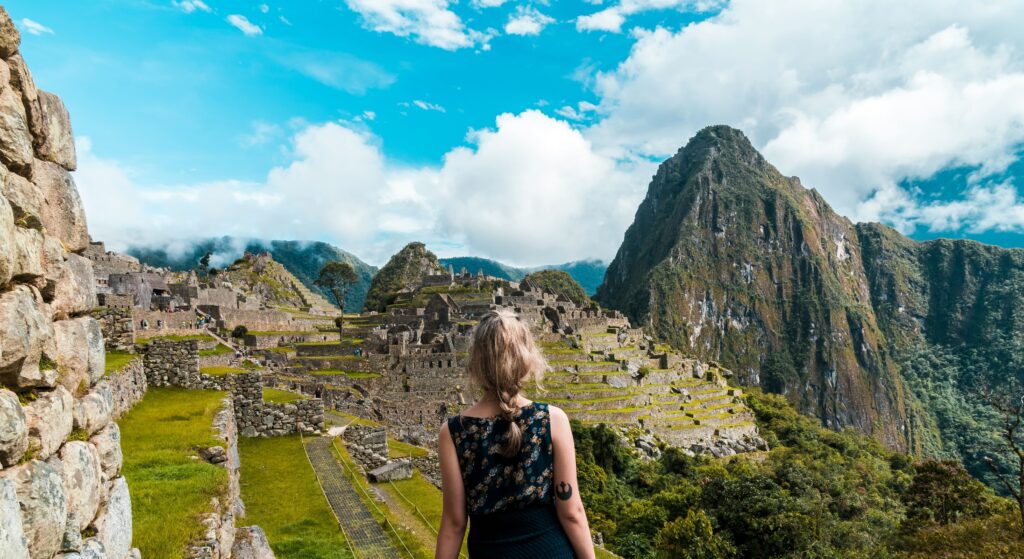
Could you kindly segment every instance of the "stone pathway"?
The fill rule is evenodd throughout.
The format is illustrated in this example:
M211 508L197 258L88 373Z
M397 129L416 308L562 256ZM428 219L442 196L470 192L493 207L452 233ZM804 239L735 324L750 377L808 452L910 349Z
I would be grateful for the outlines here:
M331 437L310 437L304 439L306 452L330 505L341 522L341 526L355 550L356 559L392 559L400 556L398 552L392 545L387 535L363 503L357 490L349 481L342 470L342 466L331 453Z

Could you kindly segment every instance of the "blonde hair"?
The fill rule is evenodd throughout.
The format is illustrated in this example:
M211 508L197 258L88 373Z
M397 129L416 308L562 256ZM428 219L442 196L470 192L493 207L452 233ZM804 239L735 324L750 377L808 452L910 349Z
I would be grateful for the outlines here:
M533 380L539 383L547 366L547 362L537 346L527 325L521 321L516 313L508 310L496 310L486 314L475 329L470 347L467 368L470 384L484 396L494 396L501 410L500 417L509 422L508 433L500 453L508 458L517 455L522 445L522 430L515 420L520 411L516 404L516 400L526 381Z

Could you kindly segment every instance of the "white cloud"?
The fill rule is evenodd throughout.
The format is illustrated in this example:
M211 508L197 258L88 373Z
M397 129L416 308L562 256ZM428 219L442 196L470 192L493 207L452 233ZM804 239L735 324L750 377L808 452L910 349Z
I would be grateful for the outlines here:
M344 52L312 49L281 43L267 53L271 59L320 83L329 87L355 94L362 94L371 89L389 87L397 78L373 62L361 59Z
M284 24L290 26L293 24L284 16L282 14L280 17L279 15L279 20Z
M183 0L181 1L172 1L172 4L187 14L188 14L198 11L209 13L213 12L211 8L201 0Z
M30 34L35 35L54 34L53 29L33 20L24 17L20 22L23 29Z
M577 108L567 105L555 110L555 113L564 118L574 121L581 121L588 120L593 112L597 110L598 107L592 103L584 101L582 101L577 104Z
M505 4L509 0L472 0L472 5L480 9L494 8L499 7Z
M226 17L226 21L241 31L245 35L250 37L255 36L262 35L263 31L260 27L250 22L245 16L237 14L232 14Z
M488 42L493 34L467 29L459 16L449 8L449 0L347 0L348 7L359 14L363 18L365 26L373 31L389 33L403 37L411 37L418 43L449 50L478 46L486 50Z
M270 9L269 5L264 3L259 6L261 13L265 14L269 13Z
M908 228L925 215L915 211L896 212L900 199L917 195L897 192L903 178L925 178L952 166L978 166L979 179L1006 168L1024 142L1024 38L1015 23L1024 20L1024 3L977 5L944 0L837 2L736 0L718 15L675 32L661 28L639 32L629 57L612 72L596 74L594 87L601 99L597 112L603 119L585 133L601 149L614 153L664 157L676 151L695 132L706 125L722 123L742 128L760 150L785 173L800 175L804 183L818 189L837 210L856 219L874 219L901 214Z
M240 143L243 147L253 147L266 144L278 137L282 131L279 125L257 120L252 123L252 131L239 137Z
M576 20L576 26L578 31L603 31L617 33L621 32L622 26L628 16L647 11L671 9L684 10L699 12L708 12L720 9L726 4L725 0L624 0L617 4L594 13L580 16ZM602 2L598 1L592 3L599 4Z
M537 35L542 31L544 27L554 22L554 19L541 13L531 6L519 6L514 13L510 14L509 18L504 28L505 32L510 35L533 36Z
M415 100L411 103L415 106L423 110L428 111L440 112L442 113L446 112L445 108L440 105L419 100Z
M470 146L451 149L440 166L408 167L386 162L377 138L340 123L306 125L291 139L291 163L271 169L263 182L229 180L183 185L142 185L127 166L97 156L88 138L78 138L79 169L75 174L94 236L109 242L116 249L132 243L161 244L175 239L230 235L242 237L327 240L379 264L407 242L420 239L443 254L474 253L528 266L588 257L611 257L642 196L650 165L622 165L593 151L589 142L567 123L533 111L498 116L495 128L470 133Z

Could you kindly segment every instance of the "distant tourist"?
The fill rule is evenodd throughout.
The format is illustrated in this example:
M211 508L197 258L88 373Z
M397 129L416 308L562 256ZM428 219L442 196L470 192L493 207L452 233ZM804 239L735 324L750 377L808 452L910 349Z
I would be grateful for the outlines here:
M574 443L567 415L559 408L527 399L520 394L525 382L540 378L547 365L526 324L508 310L490 311L478 324L472 339L467 368L471 386L479 390L479 399L473 406L447 421L440 430L438 449L443 489L443 514L436 547L435 559L455 559L459 553L467 525L469 558L508 559L590 559L595 557L588 521L578 490Z

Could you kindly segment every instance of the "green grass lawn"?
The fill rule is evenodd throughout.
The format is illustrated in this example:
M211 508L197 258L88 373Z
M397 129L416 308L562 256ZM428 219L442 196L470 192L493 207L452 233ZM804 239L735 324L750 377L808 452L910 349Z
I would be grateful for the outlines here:
M435 544L438 530L441 522L442 512L442 497L441 492L422 476L419 471L414 471L413 477L407 480L396 481L391 483L378 484L377 487L387 493L390 497L389 501L394 504L391 511L403 524L412 528L424 545L430 547ZM464 540L461 557L469 557Z
M124 460L123 473L130 486L133 517L133 545L138 546L147 559L169 559L181 557L186 544L204 531L197 518L209 510L210 499L226 490L227 474L223 468L193 458L196 448L222 444L213 437L212 422L225 393L171 388L151 388L142 401L120 420Z
M233 350L229 347L223 344L218 344L215 348L199 350L198 353L200 357L207 356L213 356L233 353Z
M264 529L278 559L349 559L352 555L307 460L299 436L268 438L243 438L238 442L241 459L241 494L248 513L240 525L256 524Z
M273 347L266 350L275 353L279 353L286 354L295 353L296 349L292 347L282 346L277 347Z
M203 374L213 376L223 376L243 373L247 372L246 369L226 366L213 366L209 367L201 367L199 371Z
M343 412L334 410L325 410L325 422L328 427L333 426L363 425L368 426L379 426L380 424L374 421Z
M288 391L267 387L263 387L263 401L270 403L287 404L306 399L306 397L300 394Z
M213 337L207 334L191 334L187 335L159 335L146 338L137 339L137 345L146 345L149 341L154 340L183 341L193 340L202 341L214 341Z
M106 353L105 364L105 374L107 375L114 374L121 371L130 363L136 359L141 358L141 355L124 352L111 351Z
M389 438L388 440L389 454L391 458L418 457L426 457L429 453L427 449L397 440L398 439Z

